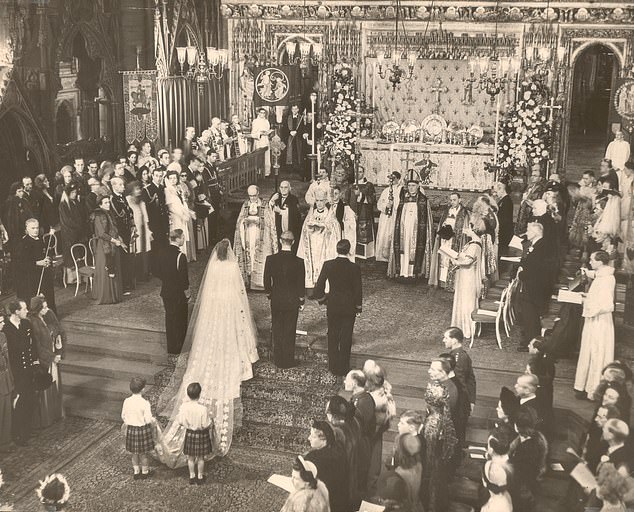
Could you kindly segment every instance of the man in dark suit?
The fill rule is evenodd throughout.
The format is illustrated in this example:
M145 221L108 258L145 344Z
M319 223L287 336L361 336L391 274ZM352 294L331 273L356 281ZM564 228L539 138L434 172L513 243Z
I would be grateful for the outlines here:
M495 191L497 198L498 211L497 215L499 224L499 254L504 255L512 238L514 233L513 208L513 203L511 198L508 194L509 190L508 184L497 182L495 185Z
M125 244L128 248L132 248L132 242L137 236L133 212L129 204L125 195L125 190L126 184L123 178L119 177L114 177L111 181L111 185L113 193L111 200L111 208L110 213L117 228L119 234ZM135 254L129 249L121 252L121 263L123 290L123 295L130 295L131 291L135 288Z
M163 251L160 261L160 272L159 276L162 281L161 294L165 310L165 320L168 354L180 354L188 327L188 302L190 297L187 259L180 249L184 243L184 232L180 229L175 229L169 234L170 244Z
M549 248L543 238L543 226L536 222L530 222L527 227L527 236L530 244L527 248L518 268L517 274L522 286L519 298L521 337L520 344L517 351L528 352L528 345L533 338L541 334L541 315L547 307L551 295L554 282L553 268L555 264L551 248Z
M271 302L272 330L272 345L274 361L279 368L289 368L295 366L294 351L298 312L303 309L305 291L304 276L304 261L292 253L294 238L293 233L285 230L280 237L281 245L281 251L267 257L264 270L264 287Z
M36 395L34 381L34 365L39 364L36 346L32 341L30 323L26 320L28 311L25 301L20 300L9 303L8 310L10 317L3 330L6 335L10 365L14 380L14 388L17 396L14 407L13 424L13 436L16 444L23 446L27 444L32 430L32 418L36 403Z
M163 251L168 245L169 219L165 199L164 187L161 183L163 178L163 171L160 167L153 170L152 175L152 182L144 187L142 194L142 198L146 205L148 216L148 224L153 237L151 245L150 258L150 269L154 275L158 275L160 270L159 265L160 256ZM169 154L163 150L165 155L166 153L169 158Z
M279 190L270 199L269 204L275 215L275 223L278 241L284 231L291 231L295 238L297 242L301 233L302 225L301 214L299 208L299 202L296 196L291 193L291 187L290 182L285 180L280 183ZM297 250L297 243L293 243L293 253L295 254ZM281 250L281 240L278 245Z
M351 248L349 240L343 239L336 244L337 259L325 261L313 292L313 296L320 304L327 303L328 339L328 358L330 371L337 376L345 376L349 370L350 353L352 342L352 336L355 320L362 310L362 284L360 267L347 258ZM326 280L329 284L329 293L327 297L325 292Z

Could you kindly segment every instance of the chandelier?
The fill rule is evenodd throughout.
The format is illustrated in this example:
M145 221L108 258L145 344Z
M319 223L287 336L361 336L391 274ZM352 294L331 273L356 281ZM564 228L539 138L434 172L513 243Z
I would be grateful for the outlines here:
M194 79L198 82L203 82L213 79L221 80L228 65L228 50L211 47L206 47L206 56L198 51L198 47L192 45L184 47L177 47L177 59L180 65L181 75L191 80ZM185 64L187 64L187 70L185 73Z
M397 87L403 79L412 80L414 68L417 58L416 52L408 50L406 42L403 49L399 49L399 27L400 5L400 0L396 0L395 13L395 24L394 47L391 53L391 63L388 67L384 68L385 52L380 48L376 54L377 68L377 73L381 79L387 78L391 83L394 91ZM400 65L401 60L404 56L407 60L407 70ZM403 32L405 32L404 25L403 26Z
M496 96L505 89L506 85L513 82L520 68L520 59L514 56L499 57L494 49L492 56L474 56L469 59L469 64L471 80L476 82L479 90L489 95L493 103ZM475 78L477 72L478 78Z

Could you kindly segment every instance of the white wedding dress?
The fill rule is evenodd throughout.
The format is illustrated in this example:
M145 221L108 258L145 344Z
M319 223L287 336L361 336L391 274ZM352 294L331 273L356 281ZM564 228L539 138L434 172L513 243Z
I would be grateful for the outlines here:
M239 398L241 382L252 378L252 364L258 360L256 344L256 332L243 280L234 254L227 239L216 244L203 276L183 347L170 382L159 399L159 410L169 414L170 420L157 446L158 458L171 468L185 466L187 462L182 450L186 430L175 421L181 404L188 400L186 389L191 382L201 383L202 391L199 401L207 407L213 420L213 457L217 455L224 456L230 448L233 430L233 409L234 399Z

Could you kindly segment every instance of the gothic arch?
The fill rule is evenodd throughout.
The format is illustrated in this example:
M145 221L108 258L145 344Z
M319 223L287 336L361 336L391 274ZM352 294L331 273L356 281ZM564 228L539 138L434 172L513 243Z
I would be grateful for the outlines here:
M56 103L54 122L55 122L55 140L56 144L64 144L73 141L77 133L76 118L76 110L72 102L67 99L62 99ZM67 126L59 125L64 122Z

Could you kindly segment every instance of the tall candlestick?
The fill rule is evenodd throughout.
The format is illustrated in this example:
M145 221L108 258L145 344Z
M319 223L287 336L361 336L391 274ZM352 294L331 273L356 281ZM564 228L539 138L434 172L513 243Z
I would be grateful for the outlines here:
M315 93L311 93L310 97L311 103L311 128L312 154L315 154L315 103L317 95Z

